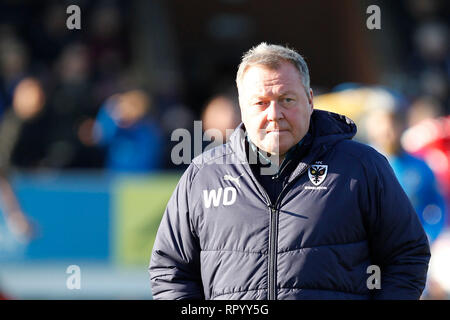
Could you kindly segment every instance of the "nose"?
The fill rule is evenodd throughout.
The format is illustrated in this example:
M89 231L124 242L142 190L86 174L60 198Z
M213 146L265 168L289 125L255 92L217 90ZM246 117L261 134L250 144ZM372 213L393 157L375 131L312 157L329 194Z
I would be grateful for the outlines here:
M283 115L281 111L281 107L277 101L273 100L270 104L268 108L266 109L267 113L267 120L270 121L276 121L283 118Z

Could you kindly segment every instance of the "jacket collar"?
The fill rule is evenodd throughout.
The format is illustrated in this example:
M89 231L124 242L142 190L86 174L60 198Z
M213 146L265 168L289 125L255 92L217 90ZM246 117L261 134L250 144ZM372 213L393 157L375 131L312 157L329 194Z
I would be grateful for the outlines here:
M311 148L306 157L307 159L309 154L315 154L320 153L342 140L353 138L357 131L356 125L352 120L345 116L331 112L315 109L311 115L310 128L308 132L311 136ZM246 146L247 134L244 123L241 123L235 130L230 137L229 143L231 148L242 163L248 163L248 156Z

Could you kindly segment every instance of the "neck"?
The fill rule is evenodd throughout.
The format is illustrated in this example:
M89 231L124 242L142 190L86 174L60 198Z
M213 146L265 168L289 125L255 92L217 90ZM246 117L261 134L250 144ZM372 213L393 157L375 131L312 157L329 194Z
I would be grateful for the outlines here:
M282 155L277 156L273 156L274 158L274 163L279 167L280 167L286 157L286 155L284 154ZM278 160L278 164L277 162Z

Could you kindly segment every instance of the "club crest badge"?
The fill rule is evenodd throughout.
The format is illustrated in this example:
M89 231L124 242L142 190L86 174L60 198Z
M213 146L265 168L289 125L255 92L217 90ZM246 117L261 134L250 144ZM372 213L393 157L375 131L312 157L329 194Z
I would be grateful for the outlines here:
M308 175L311 182L316 186L320 185L324 180L326 178L328 169L328 165L318 164L313 164L308 170Z

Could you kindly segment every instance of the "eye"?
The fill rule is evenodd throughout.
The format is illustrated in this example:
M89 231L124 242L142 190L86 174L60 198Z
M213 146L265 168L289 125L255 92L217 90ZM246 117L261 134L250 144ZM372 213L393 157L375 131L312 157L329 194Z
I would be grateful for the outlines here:
M293 103L291 102L296 101L291 97L284 97L281 99L282 103Z
M253 104L256 106L263 106L267 104L265 101L258 101Z

